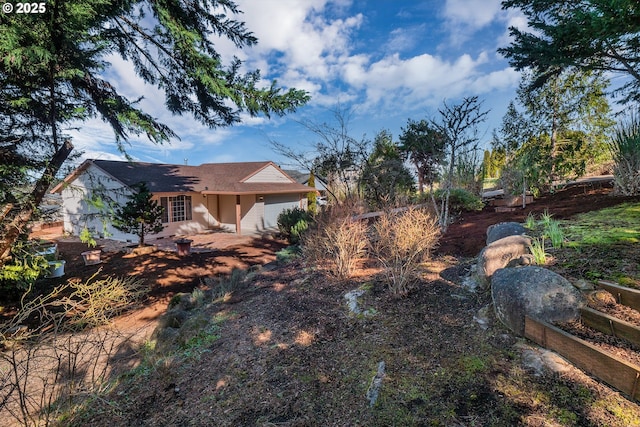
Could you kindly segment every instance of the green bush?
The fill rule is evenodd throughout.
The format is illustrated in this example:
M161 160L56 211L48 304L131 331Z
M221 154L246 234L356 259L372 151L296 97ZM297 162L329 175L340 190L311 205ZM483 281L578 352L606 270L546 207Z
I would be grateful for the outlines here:
M40 278L46 275L49 271L48 259L45 256L37 254L27 242L18 240L12 249L11 254L12 260L0 267L0 290L5 293L19 295L29 288Z
M473 211L478 211L483 209L484 205L480 197L466 190L458 188L455 188L450 191L449 202L450 210L454 212ZM440 200L444 195L444 190L437 190L435 193L436 200Z
M308 229L310 224L314 220L311 214L303 209L296 207L292 209L285 209L278 217L277 222L280 233L284 236L293 244L298 243L302 234Z

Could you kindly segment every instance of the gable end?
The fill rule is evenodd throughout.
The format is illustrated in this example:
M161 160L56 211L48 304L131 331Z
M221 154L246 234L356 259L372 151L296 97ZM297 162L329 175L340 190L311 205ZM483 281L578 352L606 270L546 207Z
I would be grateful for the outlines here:
M291 183L296 182L288 176L279 168L272 163L267 164L267 165L248 177L241 182L248 183Z

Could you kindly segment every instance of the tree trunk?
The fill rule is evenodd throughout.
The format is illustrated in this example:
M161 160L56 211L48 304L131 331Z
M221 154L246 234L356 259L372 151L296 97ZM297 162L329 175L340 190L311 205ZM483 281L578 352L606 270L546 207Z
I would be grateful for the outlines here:
M558 116L558 95L557 80L553 80L553 105L550 141L551 146L550 151L550 155L551 167L550 171L551 181L551 188L554 188L554 183L557 179L556 172L556 159L558 150L557 145L558 123L557 124Z
M20 207L7 214L3 221L1 238L0 243L0 266L4 264L8 258L12 246L25 229L36 209L42 201L47 190L64 162L68 157L74 147L68 139L58 150L54 155L49 163L45 168L42 175L35 184L31 193Z
M144 229L144 222L142 222L140 223L139 242L139 247L144 247L145 244L144 241L145 236L143 235L145 234Z
M421 169L419 164L418 162L414 162L417 171L418 185L419 189L419 193L421 196L424 192L423 185L424 187L424 174L425 176L423 169Z

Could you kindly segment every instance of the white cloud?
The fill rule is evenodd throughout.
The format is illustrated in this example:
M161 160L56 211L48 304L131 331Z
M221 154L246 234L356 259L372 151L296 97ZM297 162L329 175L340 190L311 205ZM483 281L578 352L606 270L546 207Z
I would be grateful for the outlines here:
M487 62L487 56L484 52L475 59L467 54L462 55L454 60L448 60L428 54L423 54L402 60L398 54L394 54L372 64L350 63L344 78L348 82L354 85L365 89L367 97L366 103L373 105L380 103L387 104L397 104L409 108L414 107L416 103L422 105L438 103L444 98L459 96L480 76L479 66Z
M512 36L511 38L509 27L514 27L522 31L537 33L537 31L529 27L527 18L521 11L510 9L504 13L503 17L505 24L505 30L501 37L498 40L498 47L505 47L510 44L513 40Z
M391 32L389 40L384 47L386 51L399 52L407 51L413 49L416 45L420 37L427 29L426 23L419 25L406 28L397 28Z
M486 74L480 76L475 80L471 86L473 93L478 94L490 93L491 91L498 90L503 90L517 86L520 79L520 73L511 68L504 68L506 69L499 70Z
M395 26L390 32L376 35L376 40L389 40L382 46L364 46L369 29L363 25L367 20L365 9L360 13L350 8L351 0L237 0L238 6L244 13L234 18L244 22L259 40L258 45L241 50L226 39L216 39L215 45L226 64L233 55L244 61L246 70L261 69L265 84L275 78L280 86L307 90L313 96L309 110L317 112L320 106L331 107L339 103L356 107L359 115L371 118L404 112L411 115L416 110L439 106L443 100L473 94L485 94L509 89L517 84L518 74L497 61L499 57L481 50L505 45L503 28L493 25L491 38L487 39L488 27L496 23L521 27L527 21L516 11L500 11L500 0L447 0L439 17L446 20L415 22L408 26ZM242 130L279 126L291 122L291 118L271 118L243 116L242 126L212 130L199 124L189 115L175 117L164 108L164 94L159 90L137 78L131 65L114 56L108 78L117 82L119 91L131 99L142 95L141 108L172 128L182 139L163 146L154 145L143 136L131 140L131 154L144 160L157 159L161 161L191 157L190 162L243 160L250 154L246 145L234 147ZM88 121L73 139L89 153L102 153L114 146L113 132L104 122ZM465 44L462 49L436 50L442 30L448 31L453 39L461 41L476 33L473 46ZM380 47L387 54L380 58Z
M446 19L457 25L462 25L469 26L471 29L476 30L491 24L501 10L501 0L447 0L444 9L444 15Z
M237 3L244 13L240 17L259 40L257 46L244 50L243 55L248 69L259 68L266 58L270 59L267 71L262 67L264 77L270 77L269 72L279 72L278 80L280 84L289 87L304 88L314 94L320 89L318 82L335 78L337 71L335 67L349 57L353 32L359 28L363 21L363 14L328 19L325 13L328 7L338 7L340 10L350 2L334 4L326 0L265 0L258 2L247 0L242 0Z
M483 77L486 72L481 70L481 66L490 60L484 51L474 57L465 52L451 59L424 52L403 59L399 53L411 50L426 30L427 23L394 29L384 49L392 53L374 62L371 54L353 53L353 40L365 18L363 14L353 12L335 17L329 17L330 2L323 0L268 0L259 2L239 0L239 8L245 12L241 18L259 39L258 45L246 52L249 67L267 62L270 72L281 71L277 81L281 84L306 90L311 94L313 105L335 105L338 99L342 102L351 102L359 98L362 105L370 107L397 104L408 108L407 102L422 105L439 102L445 97L462 95L469 87L495 89L505 83L491 75ZM448 24L474 31L493 22L500 13L500 1L448 0L443 12Z

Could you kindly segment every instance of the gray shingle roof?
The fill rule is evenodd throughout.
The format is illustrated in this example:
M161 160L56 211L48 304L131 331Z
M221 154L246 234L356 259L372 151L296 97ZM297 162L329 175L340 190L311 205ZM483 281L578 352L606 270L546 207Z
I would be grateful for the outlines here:
M251 194L300 193L309 192L309 187L297 183L293 180L289 183L276 182L270 183L252 183L243 181L263 169L271 165L279 169L276 165L269 161L257 162L217 163L210 163L197 166L102 160L89 160L95 165L114 178L130 187L144 181L151 191L156 193L167 192L203 192L209 194ZM81 166L78 170L64 180L70 183L83 167Z

